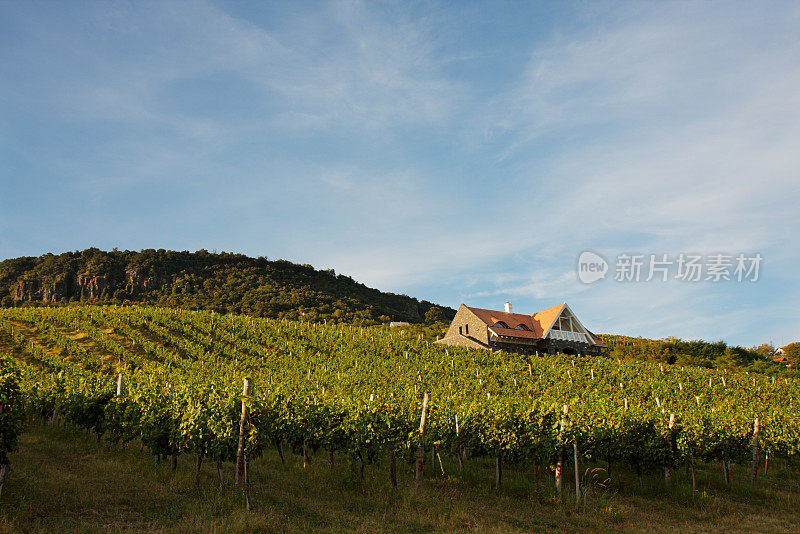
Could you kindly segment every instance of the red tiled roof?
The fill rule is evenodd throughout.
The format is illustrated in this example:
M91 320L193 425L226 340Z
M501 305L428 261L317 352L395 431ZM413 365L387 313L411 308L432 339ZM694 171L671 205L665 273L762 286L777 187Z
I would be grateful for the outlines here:
M545 336L561 313L566 305L566 303L529 315L470 307L466 307L498 335L529 339L540 339ZM589 333L595 344L600 347L605 347L602 341L589 331ZM509 328L492 327L499 322L506 324ZM528 330L518 329L519 325L524 325Z
M490 330L501 336L515 337L519 338L536 339L541 338L535 332L518 329L504 328L494 327L490 327Z
M541 332L537 330L532 320L532 316L523 314L512 313L508 313L500 311L483 309L478 308L466 307L483 321L486 325L490 327L498 322L503 322L512 330L521 324L525 325L530 331L537 334L536 338L541 337ZM513 330L519 332L522 330Z
M539 339L544 337L563 309L565 305L563 304L538 312L533 315L520 314L516 313L509 313L493 310L467 307L471 311L490 327L499 322L504 322L509 328L504 330L513 330L514 334L510 333L504 334L514 337L519 337L533 339ZM520 325L524 325L530 331L518 330L515 328Z

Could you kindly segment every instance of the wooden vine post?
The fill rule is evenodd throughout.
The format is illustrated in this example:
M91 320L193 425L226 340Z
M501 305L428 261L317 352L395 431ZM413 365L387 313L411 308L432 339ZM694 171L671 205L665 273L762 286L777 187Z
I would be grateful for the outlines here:
M240 421L236 461L235 486L240 486L245 474L245 427L248 414L248 409L247 404L243 398ZM242 397L247 397L251 395L252 391L252 382L250 378L244 378L243 390Z
M396 457L396 453L395 448L396 446L393 440L390 445L391 447L390 470L390 479L393 489L397 489L397 480Z
M557 462L555 472L555 484L557 493L561 494L562 490L563 477L562 476L564 452L563 445L558 452ZM569 405L564 405L563 412L563 416L560 425L560 432L563 432L566 425L569 409Z
M416 460L415 488L418 490L420 488L422 481L424 466L424 445L423 441L426 421L430 397L428 392L425 392L423 402L420 425L419 432L419 443L417 451Z
M577 507L580 503L580 498L581 494L580 489L579 463L578 454L577 441L573 441L574 464L575 478L576 504Z
M495 489L498 490L500 489L502 480L502 471L501 458L499 448L496 454L495 471Z
M124 386L124 380L123 375L124 374L120 373L118 375L116 391L116 395L117 397L121 397L123 396Z
M674 451L674 432L675 414L670 412L668 427L668 441L669 451L665 468L665 483L667 487L671 487L672 477L672 462Z
M729 462L727 452L723 456L722 464L723 472L723 480L728 486L730 483L730 479Z
M463 472L463 458L464 456L463 451L463 447L457 451L457 455L459 464L459 472ZM456 413L455 418L455 429L457 441L459 436L459 429L458 416Z
M753 457L752 464L752 485L756 486L757 482L758 470L758 446L759 426L759 422L758 418L754 418L754 434L752 444L752 453Z
M0 467L0 496L2 493L2 489L6 478L10 468L10 464L7 460L3 462L2 467Z

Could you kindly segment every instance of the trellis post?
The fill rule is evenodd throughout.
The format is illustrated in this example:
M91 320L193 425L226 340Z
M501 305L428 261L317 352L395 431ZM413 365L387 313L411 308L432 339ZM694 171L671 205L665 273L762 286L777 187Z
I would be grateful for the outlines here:
M759 422L758 418L754 418L754 434L752 444L752 453L753 457L752 464L752 485L756 486L757 482L758 470L758 446L759 426Z
M667 462L665 466L665 482L667 487L671 487L672 477L672 468L671 464L672 460L672 456L674 451L673 443L674 439L673 429L675 421L675 414L670 412L668 427L669 453L667 457Z
M416 464L415 487L418 491L422 482L424 466L424 445L423 441L430 396L428 392L425 392L423 402L419 432L419 443L417 451Z
M252 394L252 381L248 376L243 382L243 396L239 430L236 463L235 482L235 486L240 486L245 473L244 457L245 443L245 430L246 420L249 412L245 398Z
M580 502L580 487L579 464L577 442L578 441L574 441L573 443L574 463L575 479L576 507Z
M562 490L563 477L562 476L564 452L563 445L559 450L555 473L555 482L557 493L561 494ZM562 419L560 425L560 432L563 432L566 425L569 409L569 405L564 405Z

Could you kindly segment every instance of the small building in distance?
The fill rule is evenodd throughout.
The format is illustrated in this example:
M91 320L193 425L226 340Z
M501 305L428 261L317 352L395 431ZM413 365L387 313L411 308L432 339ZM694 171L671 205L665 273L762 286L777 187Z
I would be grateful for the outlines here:
M457 346L477 349L498 350L523 354L565 354L597 356L605 346L600 339L583 326L566 303L536 313L532 315L513 313L511 303L506 303L505 311L500 311L469 307L461 304L444 338L435 342L442 345Z

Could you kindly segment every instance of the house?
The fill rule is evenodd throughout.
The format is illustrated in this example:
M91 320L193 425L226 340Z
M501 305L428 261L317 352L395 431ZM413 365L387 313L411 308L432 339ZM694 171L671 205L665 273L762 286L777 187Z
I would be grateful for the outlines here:
M499 350L524 354L553 354L560 353L578 355L598 355L605 346L600 339L583 326L566 303L536 313L532 315L513 313L511 303L506 303L505 311L500 311L469 307L461 304L444 338L435 342L442 345L457 346L478 349Z
M786 364L788 368L790 366L785 355L785 351L783 347L777 349L773 354L773 362Z

